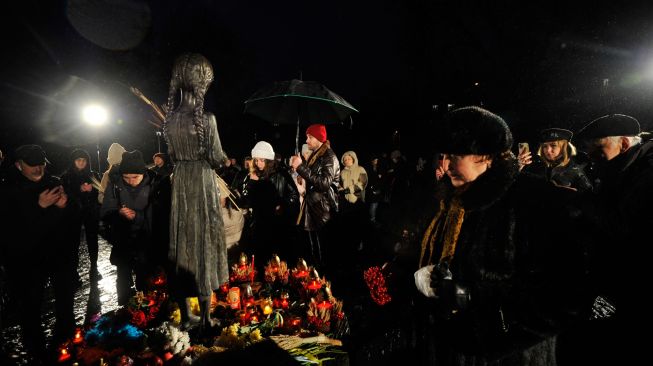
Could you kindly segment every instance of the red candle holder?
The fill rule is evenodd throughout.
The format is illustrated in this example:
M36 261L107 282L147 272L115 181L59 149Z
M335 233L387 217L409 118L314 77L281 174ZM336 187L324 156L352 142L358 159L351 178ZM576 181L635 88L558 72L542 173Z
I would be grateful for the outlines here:
M301 329L302 324L302 320L301 317L297 316L293 316L288 319L288 320L284 322L284 328L291 333L299 332Z
M242 310L237 313L237 316L239 320L239 321L242 326L247 325L248 321L248 313L245 311Z
M302 279L307 277L308 275L308 271L303 270L299 270L301 271L294 272L294 277L298 279Z
M248 297L243 299L243 303L245 307L253 306L255 303L255 301L254 297Z
M309 282L306 287L310 290L315 291L319 290L322 286L322 284L317 280L313 280Z
M330 301L324 300L317 304L318 309L323 309L327 310L332 308L333 306Z
M58 362L63 363L61 362L65 362L71 358L71 355L67 345L62 345L59 349L59 353Z
M159 276L158 278L157 276L153 282L155 286L161 286L165 285L166 281L164 277L163 279L163 276Z
M84 339L82 330L78 328L77 328L73 337L73 344L80 344L82 343Z

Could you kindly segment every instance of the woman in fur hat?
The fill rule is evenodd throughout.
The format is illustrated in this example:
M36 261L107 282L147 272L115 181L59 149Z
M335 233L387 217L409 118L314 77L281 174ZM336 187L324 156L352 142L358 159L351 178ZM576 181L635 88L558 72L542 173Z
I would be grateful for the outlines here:
M424 363L443 365L518 365L527 360L541 360L530 365L555 364L555 321L552 315L559 304L554 304L549 289L554 286L551 277L557 266L554 261L542 263L535 260L556 258L539 249L540 240L534 241L529 230L540 221L536 216L555 212L555 208L548 209L542 197L549 197L546 188L555 189L557 193L564 194L566 190L520 177L518 160L511 152L512 136L507 124L497 115L478 107L467 107L452 111L444 121L440 135L443 140L438 147L444 154L446 174L438 188L438 203L422 238L418 270L415 274L415 281L419 291L426 296L422 304L429 314L424 316L432 322L423 326L427 343L421 346ZM557 235L558 231L552 230L543 234Z

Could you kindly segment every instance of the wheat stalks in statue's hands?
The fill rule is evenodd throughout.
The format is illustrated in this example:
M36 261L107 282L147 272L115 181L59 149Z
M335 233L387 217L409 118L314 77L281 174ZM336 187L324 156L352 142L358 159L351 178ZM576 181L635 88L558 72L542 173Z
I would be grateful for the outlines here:
M161 123L165 120L165 111L155 103L148 98L138 89L134 87L130 87L130 91L145 103L153 109L154 115ZM153 124L153 122L147 121ZM157 126L160 128L160 124Z

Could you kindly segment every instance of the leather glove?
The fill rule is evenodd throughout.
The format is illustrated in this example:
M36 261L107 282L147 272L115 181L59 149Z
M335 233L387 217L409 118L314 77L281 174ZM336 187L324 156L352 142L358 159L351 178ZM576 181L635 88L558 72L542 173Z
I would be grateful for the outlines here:
M431 288L438 289L442 284L442 280L452 280L452 274L450 270L449 271L449 266L447 262L443 262L436 265L431 273Z
M446 261L436 265L431 274L431 286L434 290L436 298L440 299L443 305L447 308L461 310L468 308L471 298L469 288L457 281L453 280L452 274Z

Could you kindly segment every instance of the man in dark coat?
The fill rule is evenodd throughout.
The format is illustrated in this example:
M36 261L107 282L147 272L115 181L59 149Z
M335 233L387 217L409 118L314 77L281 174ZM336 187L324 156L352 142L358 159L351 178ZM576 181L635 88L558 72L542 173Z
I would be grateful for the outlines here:
M306 129L306 142L312 153L307 161L302 161L301 157L297 155L291 158L291 166L306 182L306 191L297 222L308 232L310 247L310 253L316 263L324 265L323 261L328 258L328 244L324 243L324 234L322 230L338 209L337 193L340 177L340 165L337 157L331 148L327 137L326 126L319 124L313 124Z
M592 240L590 272L594 285L592 289L596 297L590 316L592 319L580 333L569 337L586 339L587 347L577 352L582 356L591 354L592 360L582 359L583 362L595 363L618 357L621 363L629 363L622 359L629 352L617 352L616 344L622 343L616 338L620 336L616 310L619 293L623 291L624 279L635 281L635 286L646 276L636 272L647 267L641 256L631 254L632 260L621 261L618 253L628 253L633 246L650 242L650 229L653 225L653 193L653 141L642 139L639 122L633 117L621 114L610 114L594 120L579 131L577 138L584 142L583 146L600 171L599 182L595 188L596 193L585 195L575 202L582 222L587 225L582 228Z
M55 311L56 323L53 344L55 345L72 336L75 326L73 310L73 301L74 289L71 285L71 247L66 239L65 223L68 213L67 207L68 199L59 179L46 172L47 159L44 151L39 145L23 145L16 150L16 161L0 190L0 221L3 225L2 232L13 232L14 241L2 240L2 259L7 269L9 285L16 303L23 335L23 341L29 353L38 360L45 360L50 355L46 351L45 335L41 323L41 309L46 281L50 277L54 286L55 294Z

